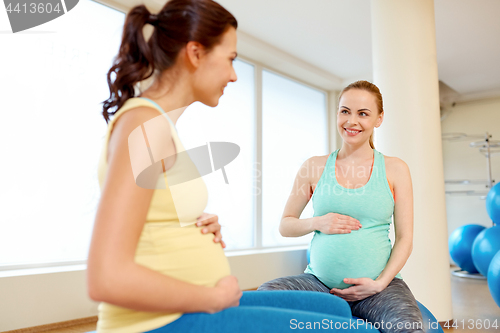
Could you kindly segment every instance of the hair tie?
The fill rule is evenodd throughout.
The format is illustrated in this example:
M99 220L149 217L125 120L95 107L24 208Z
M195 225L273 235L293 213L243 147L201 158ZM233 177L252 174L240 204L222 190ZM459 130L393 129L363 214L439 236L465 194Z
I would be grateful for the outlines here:
M157 26L159 21L158 16L155 14L150 14L146 23L150 24L154 26Z

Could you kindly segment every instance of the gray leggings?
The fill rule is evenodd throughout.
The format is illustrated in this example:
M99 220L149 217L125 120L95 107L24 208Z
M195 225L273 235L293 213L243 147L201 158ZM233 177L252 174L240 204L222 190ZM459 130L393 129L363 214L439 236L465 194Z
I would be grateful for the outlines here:
M404 333L425 332L425 328L420 310L416 301L408 286L402 279L394 278L384 290L378 293L359 301L348 302L353 315L366 320L374 324L378 323L379 327L375 326L383 333ZM327 293L331 290L320 281L312 274L303 273L299 275L284 277L269 281L261 285L257 290L293 290L314 291Z

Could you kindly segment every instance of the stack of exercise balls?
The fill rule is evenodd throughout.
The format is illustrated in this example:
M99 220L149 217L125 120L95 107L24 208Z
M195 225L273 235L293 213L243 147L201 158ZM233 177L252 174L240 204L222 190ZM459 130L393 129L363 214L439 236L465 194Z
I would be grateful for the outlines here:
M487 278L490 291L495 302L500 306L500 203L500 183L497 183L489 192L486 198L486 206L488 214L494 223L493 227L489 228L479 225L472 224L463 226L457 229L450 235L449 242L449 246L450 254L453 260L461 269L470 273L480 273Z
M472 255L472 250L475 239L480 233L486 229L483 225L470 224L469 225L465 225L458 228L450 235L448 243L449 247L450 255L454 262L463 270L473 274L478 272L473 262Z
M500 306L500 229L500 183L497 183L488 193L486 200L487 211L490 217L496 225L488 230L492 230L481 239L478 243L478 252L483 251L488 254L483 257L480 256L479 260L485 260L478 263L483 270L484 265L490 256L491 254L491 258L487 267L487 273L488 285L493 298L498 306Z

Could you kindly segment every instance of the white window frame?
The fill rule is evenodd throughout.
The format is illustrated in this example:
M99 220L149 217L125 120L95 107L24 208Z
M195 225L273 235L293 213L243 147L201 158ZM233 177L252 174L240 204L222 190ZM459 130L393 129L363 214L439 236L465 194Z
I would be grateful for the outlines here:
M328 135L327 142L328 151L331 151L331 130L328 125L330 123L329 100L329 96L328 92L322 89L293 78L288 75L272 69L255 61L243 56L237 56L240 60L254 67L255 122L256 160L257 169L255 170L261 176L254 177L255 181L254 186L259 190L255 200L254 231L253 247L225 251L229 255L233 254L237 255L240 252L244 252L264 250L295 248L298 246L306 246L307 243L290 246L291 245L262 246L263 221L262 210L262 185L262 147L263 143L262 138L262 111L263 107L262 102L263 89L262 74L264 70L283 77L297 83L324 93L325 97L325 109L327 122L326 126ZM0 272L6 271L54 267L65 267L86 264L86 260L66 261L16 265L0 266ZM290 182L294 181L291 178Z
M332 150L330 137L331 137L329 101L329 93L323 89L312 85L283 73L244 56L239 55L238 58L243 61L254 66L255 112L256 134L255 132L256 144L256 163L259 177L255 177L256 181L254 185L258 189L258 193L255 203L254 238L254 247L248 250L283 249L299 246L306 246L307 243L292 246L288 245L263 246L262 238L263 228L263 202L262 198L263 194L262 188L263 184L262 179L262 151L263 147L262 132L263 114L262 116L263 104L263 71L266 71L312 89L318 90L324 94L325 98L325 103L327 142L328 151ZM240 251L238 250L229 250L225 253L230 253ZM289 180L292 184L293 179Z

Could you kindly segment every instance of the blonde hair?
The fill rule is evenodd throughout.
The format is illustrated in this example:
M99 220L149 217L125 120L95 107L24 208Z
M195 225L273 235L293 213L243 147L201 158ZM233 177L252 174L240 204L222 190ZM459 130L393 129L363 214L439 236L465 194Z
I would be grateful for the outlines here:
M350 84L343 89L340 94L338 100L339 104L342 96L345 92L349 90L356 89L367 91L371 93L375 98L376 103L378 111L378 115L384 112L383 107L383 102L382 95L378 87L372 83L367 81L360 80ZM374 149L373 138L373 132L369 139L370 148Z

